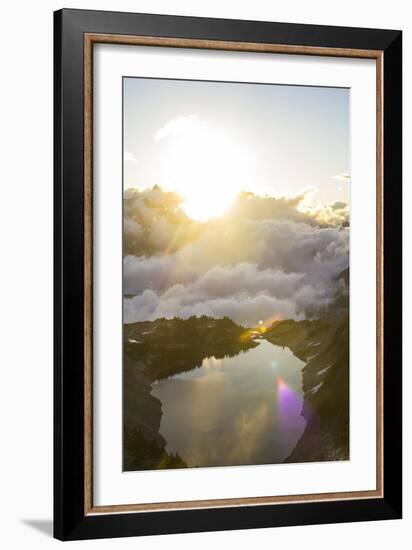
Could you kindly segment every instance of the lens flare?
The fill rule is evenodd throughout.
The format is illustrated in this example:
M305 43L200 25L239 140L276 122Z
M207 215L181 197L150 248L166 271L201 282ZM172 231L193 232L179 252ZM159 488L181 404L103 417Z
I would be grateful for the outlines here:
M280 375L276 380L278 393L278 406L280 415L284 417L295 417L299 415L301 411L302 407L302 399L297 392L292 389L284 380Z

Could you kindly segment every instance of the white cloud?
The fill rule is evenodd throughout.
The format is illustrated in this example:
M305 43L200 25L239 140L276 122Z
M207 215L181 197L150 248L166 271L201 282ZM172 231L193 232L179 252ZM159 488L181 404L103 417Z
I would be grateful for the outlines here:
M350 176L349 174L345 173L340 173L342 174L338 174L331 177L336 180L346 182L350 182L351 177Z
M176 136L185 133L193 131L195 129L201 128L205 126L205 123L201 121L201 120L197 114L193 114L185 116L179 116L170 120L164 124L161 128L156 131L154 136L155 142L171 136Z
M312 227L306 224L289 221L268 220L241 223L235 240L222 238L218 228L212 227L204 231L200 238L172 254L138 258L131 256L125 258L125 285L128 294L137 294L133 298L124 300L125 322L152 320L161 317L176 317L186 318L192 315L228 316L238 323L248 326L256 324L258 320L276 317L300 319L324 314L333 302L338 291L342 291L338 275L348 267L349 233L348 229Z
M200 302L195 295L187 295L183 285L175 289L175 296L166 298L159 296L152 291L146 290L143 294L130 299L126 299L124 303L124 317L126 323L147 320L154 320L161 317L170 318L177 316L184 319L194 316L206 315L218 318L228 316L236 322L246 326L255 326L259 320L271 318L275 310L282 318L289 318L304 319L304 314L297 314L295 305L292 300L280 299L262 293L249 299L239 296L230 296L219 298L210 297ZM177 294L180 289L180 295Z
M189 269L180 263L178 256L172 255L140 257L129 255L124 258L124 289L126 294L139 294L143 292L147 289L153 290L157 292L161 292L173 285L188 283L196 278L196 275Z
M311 206L307 208L306 212L315 218L319 224L330 225L349 225L350 211L349 204L342 201L336 201L332 203L320 206Z
M130 152L125 151L124 154L124 160L125 162L138 163L138 161L132 153Z
M152 320L161 317L187 317L194 315L228 316L242 325L254 325L257 320L276 317L300 319L324 315L338 294L346 293L346 287L338 277L349 266L349 229L346 225L349 215L348 203L340 201L304 212L298 210L302 197L278 199L258 197L246 194L234 205L233 211L223 218L198 225L181 213L178 196L155 187L145 191L129 190L125 195L125 241L127 253L124 259L125 293L129 295L124 304L125 322Z
M303 273L307 276L321 277L320 268L329 276L332 271L343 270L348 260L349 234L348 228L311 226L305 223L287 220L263 220L233 221L226 231L224 223L212 225L202 231L197 239L177 252L182 264L189 267L197 273L204 273L214 266L221 265L235 265L242 262L255 263L262 269L276 269L288 272Z
M197 225L181 211L181 198L174 192L165 192L156 185L152 188L141 191L134 188L127 189L124 194L124 214L125 254L132 254L136 256L168 250L172 252L190 240L192 226Z

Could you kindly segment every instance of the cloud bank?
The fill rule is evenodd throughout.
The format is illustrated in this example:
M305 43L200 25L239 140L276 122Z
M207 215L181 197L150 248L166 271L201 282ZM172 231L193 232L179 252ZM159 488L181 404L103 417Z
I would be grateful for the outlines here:
M191 220L181 210L179 197L173 193L165 193L158 188L143 191L129 190L125 196L125 247L124 270L124 315L126 323L175 317L187 318L193 315L226 316L245 326L255 326L259 321L280 318L303 319L327 314L339 296L348 292L343 274L349 265L349 251L348 204L339 202L308 211L299 210L304 196L289 198L261 198L248 193L241 194L226 217L201 224Z

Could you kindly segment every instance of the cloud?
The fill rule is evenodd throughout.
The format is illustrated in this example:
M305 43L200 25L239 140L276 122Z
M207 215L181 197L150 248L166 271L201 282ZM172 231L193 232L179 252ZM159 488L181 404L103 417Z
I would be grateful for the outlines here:
M349 205L341 201L303 211L299 210L304 194L293 198L263 198L247 193L241 195L230 212L222 218L203 223L194 222L181 211L181 198L174 193L167 193L156 187L142 191L130 189L125 193L125 236L124 285L127 296L124 304L125 322L153 320L159 317L188 317L195 315L227 316L244 326L253 326L258 320L276 317L302 319L325 315L338 296L347 295L347 286L341 275L349 266Z
M215 235L214 245L218 248L226 241L232 241L232 245L240 246L240 237L250 240L247 235L243 237L247 223L260 222L294 221L307 224L313 227L320 226L347 226L349 222L349 205L341 201L321 206L305 206L306 191L294 197L261 197L244 191L238 195L229 211L222 217L202 223L193 220L182 210L182 198L176 193L163 191L158 185L150 189L141 190L130 188L126 190L124 198L125 233L125 255L143 256L164 252L172 252L182 248L197 239L208 240L211 232ZM243 261L241 256L237 261ZM256 244L251 243L255 248Z
M227 316L236 322L245 326L255 326L259 320L272 317L275 311L284 318L304 318L304 314L297 315L295 306L291 300L282 300L263 294L247 299L240 297L232 296L220 298L210 298L199 302L197 296L193 294L190 297L186 295L185 289L182 285L179 289L175 289L173 297L164 298L149 290L144 291L142 295L129 299L125 299L124 306L124 318L126 323L147 320L153 320L164 317L169 318L178 317L186 319L192 316L200 316L205 315L219 318ZM177 290L181 290L178 296Z
M161 128L156 131L154 137L155 141L159 141L168 137L172 137L186 133L191 132L196 129L203 128L206 123L202 122L200 118L197 114L192 114L185 116L179 116L170 120L164 124Z
M348 206L348 204L342 201L336 201L330 205L330 208L334 211L342 210L347 208Z
M138 161L132 153L125 151L124 154L124 161L127 162L138 163Z
M311 206L307 208L307 213L314 217L320 225L324 225L335 226L339 225L348 227L350 218L350 209L348 203L341 201L335 201L334 203L318 206Z
M186 266L190 265L195 272L204 273L213 266L220 265L235 265L243 262L254 263L258 265L260 269L276 269L288 272L304 273L308 276L312 274L317 277L319 268L326 269L328 261L336 266L336 270L343 269L348 256L348 249L349 231L338 227L329 227L311 226L307 224L288 220L266 220L250 221L235 221L227 228L224 223L211 225L200 233L198 238L177 252L181 262ZM336 246L335 255L332 256L333 246Z
M197 236L198 230L198 224L189 219L181 208L181 197L176 193L163 191L158 185L143 191L132 188L126 190L124 196L124 232L125 236L124 249L125 256L131 254L136 256L149 255L164 251L173 252Z
M349 174L345 173L340 173L342 174L339 174L332 176L334 180L335 179L339 181L348 182L349 182L351 178Z
M280 298L288 297L292 291L296 289L303 277L303 274L293 273L285 273L279 270L267 269L259 269L259 265L244 262L233 266L214 266L204 274L200 276L196 282L197 289L205 294L217 297L231 295L241 295L249 299L253 295L263 291L267 292Z
M147 289L161 292L170 287L177 284L185 284L194 280L196 276L190 269L186 268L179 262L179 258L175 255L171 255L144 257L137 257L131 255L124 257L124 290L125 294L134 295L142 293Z
M324 315L332 305L338 293L346 291L339 275L348 267L349 233L347 229L312 227L306 224L288 221L267 221L261 222L246 222L237 236L243 247L234 246L232 240L218 239L217 228L211 228L198 239L173 254L154 257L137 257L130 256L125 258L125 285L128 293L137 295L126 299L124 305L126 322L178 317L187 318L193 315L228 316L236 322L246 326L255 326L258 320L276 317L300 319Z
M231 209L228 213L228 218L240 218L250 220L285 219L309 223L317 223L310 213L299 210L299 208L305 199L307 193L312 191L308 189L294 197L263 197L247 192L239 193Z
M293 197L262 197L246 192L240 193L226 217L233 218L241 217L248 220L290 220L309 224L310 225L348 225L349 221L349 205L342 201L337 201L333 203L324 205L312 205L308 204L307 196L313 192L314 188L307 188L297 195Z

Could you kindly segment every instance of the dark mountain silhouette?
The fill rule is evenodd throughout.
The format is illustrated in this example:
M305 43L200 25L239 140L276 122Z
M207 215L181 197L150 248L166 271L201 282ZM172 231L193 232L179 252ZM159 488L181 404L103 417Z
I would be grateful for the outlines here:
M124 470L129 470L186 467L185 463L180 458L169 455L165 449L166 442L159 432L161 416L161 402L151 394L151 385L154 381L193 369L201 364L204 357L214 356L218 359L227 356L231 357L258 345L253 340L243 341L242 336L246 330L227 318L216 319L203 316L198 318L192 317L186 320L176 319L169 320L165 319L124 325L124 375L123 379L124 419Z

